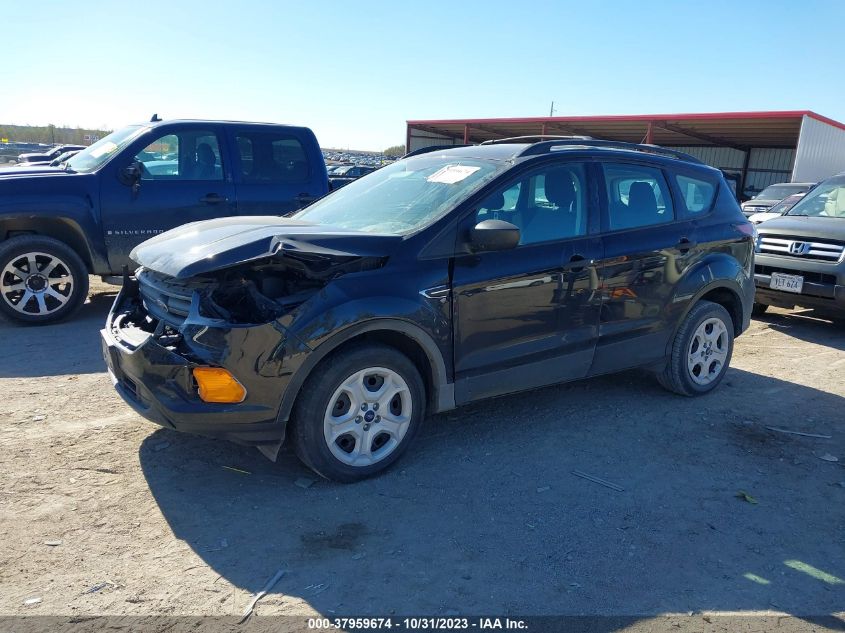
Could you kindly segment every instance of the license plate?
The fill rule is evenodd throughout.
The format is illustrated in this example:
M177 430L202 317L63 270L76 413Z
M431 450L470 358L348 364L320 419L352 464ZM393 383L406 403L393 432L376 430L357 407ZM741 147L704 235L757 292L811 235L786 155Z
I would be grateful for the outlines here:
M770 288L772 289L795 293L801 293L803 288L803 277L798 275L792 275L780 273L772 273L770 284Z

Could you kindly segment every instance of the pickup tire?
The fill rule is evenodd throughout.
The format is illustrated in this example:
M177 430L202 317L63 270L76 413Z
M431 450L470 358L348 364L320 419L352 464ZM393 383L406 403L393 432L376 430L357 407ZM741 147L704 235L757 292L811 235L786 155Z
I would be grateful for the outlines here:
M53 238L39 235L21 235L0 243L0 314L13 321L31 325L57 322L72 315L84 302L88 293L88 274L84 263L75 251L62 242Z
M672 346L670 357L663 372L658 374L658 380L662 386L668 390L684 396L693 396L702 395L711 391L720 383L729 366L732 354L734 341L734 326L731 316L723 306L706 300L701 300L689 311L677 331Z
M378 344L364 344L349 347L331 355L316 366L303 386L293 412L292 440L296 454L308 467L327 479L347 483L358 481L381 472L400 457L412 442L422 424L426 399L423 381L416 367L407 357L394 348Z

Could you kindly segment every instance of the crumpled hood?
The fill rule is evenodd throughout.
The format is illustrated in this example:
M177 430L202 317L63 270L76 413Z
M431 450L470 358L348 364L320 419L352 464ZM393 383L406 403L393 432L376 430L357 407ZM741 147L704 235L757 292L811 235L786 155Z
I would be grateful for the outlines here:
M267 216L236 216L190 223L156 236L140 244L131 252L130 257L141 266L172 277L187 278L265 258L282 258L287 254L303 253L341 260L359 257L388 257L402 241L401 236L370 233L314 224L287 218Z
M780 217L773 218L758 226L759 235L779 235L802 238L810 238L824 240L845 241L845 218L839 217L816 217L784 215Z

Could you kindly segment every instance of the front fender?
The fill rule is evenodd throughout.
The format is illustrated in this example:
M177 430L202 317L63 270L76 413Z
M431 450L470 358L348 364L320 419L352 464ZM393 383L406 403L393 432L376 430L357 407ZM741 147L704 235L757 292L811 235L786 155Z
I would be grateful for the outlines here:
M300 317L286 323L284 316L280 321L286 327L290 327L293 334L311 350L305 357L296 359L297 366L285 368L292 373L280 407L279 418L284 421L288 419L299 391L312 370L330 353L345 343L363 334L380 331L394 332L407 337L425 353L430 366L434 392L432 400L436 411L454 408L454 395L451 380L451 335L447 315L448 299L429 299L420 293L418 302L405 297L379 296L353 299L336 303L328 301L330 305L305 323ZM329 294L340 291L331 285L322 291ZM323 297L319 303L322 309L327 298Z
M0 239L16 232L33 232L53 237L70 245L91 267L94 273L105 271L108 267L97 208L96 178L92 175L58 174L31 178L11 178L0 181Z

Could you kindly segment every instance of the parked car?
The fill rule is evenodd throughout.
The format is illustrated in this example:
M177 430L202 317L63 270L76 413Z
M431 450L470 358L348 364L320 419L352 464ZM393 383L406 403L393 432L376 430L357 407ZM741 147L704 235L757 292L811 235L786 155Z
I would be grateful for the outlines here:
M755 269L755 284L757 289L754 310L755 316L764 313L769 305L790 308L797 307L814 308L821 313L842 317L845 313L845 172L820 183L784 215L759 225Z
M753 301L753 231L720 172L681 152L633 144L563 139L532 144L513 141L420 154L389 165L332 193L290 218L234 217L193 223L154 237L133 250L137 278L126 280L102 331L103 349L117 392L143 416L166 427L254 444L274 460L286 436L303 462L325 477L350 482L382 471L406 450L426 416L480 399L635 367L649 367L667 389L690 397L710 392L719 384L729 364L734 338L747 328Z
M803 193L797 193L786 197L781 201L771 207L766 211L754 214L749 217L749 221L754 224L758 224L771 219L782 216L788 211L800 200L807 194Z
M372 173L378 167L362 165L346 165L333 170L329 177L329 183L332 190L342 187L363 176Z
M73 156L77 154L80 150L72 150L63 153L51 160L37 161L31 161L22 165L19 169L24 169L34 167L42 167L46 166L53 167L59 167Z
M85 146L75 145L59 145L43 152L25 153L19 154L17 161L22 164L40 162L50 162L65 152L74 151L79 151L86 148Z
M741 205L742 211L747 218L754 214L764 212L782 200L791 195L798 193L805 193L815 185L815 183L779 183L768 186L755 196Z
M30 152L48 150L50 146L32 143L2 143L0 146L0 163L9 163L13 164L18 162L18 156L24 152Z
M65 163L64 169L52 167L9 168L0 172L0 314L23 323L48 323L68 316L85 301L89 274L108 276L120 274L124 266L135 267L129 256L131 249L149 237L190 221L235 215L279 215L294 212L329 191L325 168L316 138L308 128L236 122L175 120L134 125L118 130L80 152ZM160 159L175 154L176 160Z

